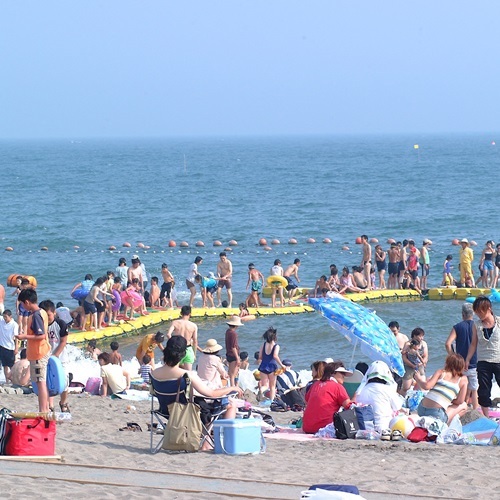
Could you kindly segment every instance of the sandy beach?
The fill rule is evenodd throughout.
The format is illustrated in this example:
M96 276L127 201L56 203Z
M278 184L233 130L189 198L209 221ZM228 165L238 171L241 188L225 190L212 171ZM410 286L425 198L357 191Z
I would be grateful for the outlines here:
M150 401L134 402L137 411L126 413L131 402L83 395L70 395L73 421L57 424L56 453L62 456L62 462L53 464L2 460L0 471L4 498L51 497L58 494L74 498L82 498L98 493L100 498L148 498L155 496L174 499L227 498L300 498L300 492L315 483L355 484L365 498L446 498L450 499L489 498L500 488L500 480L493 471L492 464L497 462L499 449L492 447L421 444L399 442L318 440L298 441L267 439L267 453L251 456L226 456L205 452L186 454L149 453L149 436L148 429ZM16 411L33 411L36 407L36 396L2 395L2 406ZM276 421L284 424L297 417L297 412L271 413ZM129 422L137 422L144 432L118 431Z

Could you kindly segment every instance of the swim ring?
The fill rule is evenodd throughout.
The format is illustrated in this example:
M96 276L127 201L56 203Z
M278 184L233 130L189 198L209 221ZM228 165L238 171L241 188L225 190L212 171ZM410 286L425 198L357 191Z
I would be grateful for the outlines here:
M15 273L8 276L7 281L7 285L10 287L17 287L17 279L19 275L20 277L24 279L28 279L29 282L32 287L36 288L37 286L37 281L35 277L30 275L24 275L19 273Z
M122 302L120 292L119 292L116 290L112 290L111 292L113 296L114 300L112 304L112 310L113 312L117 312L120 310Z
M142 305L143 298L142 297L138 292L131 290L124 290L120 295L122 303L130 307L136 308Z
M274 276L269 276L266 280L268 285L272 287L284 287L288 286L288 281L282 276L276 275L272 275Z

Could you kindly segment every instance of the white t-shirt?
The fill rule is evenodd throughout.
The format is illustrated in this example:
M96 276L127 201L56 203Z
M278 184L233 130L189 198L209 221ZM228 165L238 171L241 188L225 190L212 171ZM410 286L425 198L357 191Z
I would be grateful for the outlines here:
M271 268L271 275L274 276L282 276L283 274L283 269L281 266L277 265L276 265Z
M14 336L18 334L19 327L17 323L12 319L7 324L4 319L2 315L0 318L0 345L6 349L11 350L15 350L15 345Z
M68 307L62 306L63 307L56 308L55 313L56 311L56 317L60 319L66 323L67 324L71 323L74 320L71 316L70 311Z
M101 366L101 377L107 379L107 383L109 387L114 394L123 392L127 386L127 382L126 378L123 373L123 369L120 365L116 365L109 363L109 364Z
M372 382L365 385L356 398L357 403L368 404L373 407L374 415L374 427L377 432L387 429L390 421L393 417L394 413L402 408L403 399L396 391L395 385L390 386L385 384Z
M195 278L198 273L198 268L197 264L193 263L192 263L189 269L187 280L194 284L195 284Z

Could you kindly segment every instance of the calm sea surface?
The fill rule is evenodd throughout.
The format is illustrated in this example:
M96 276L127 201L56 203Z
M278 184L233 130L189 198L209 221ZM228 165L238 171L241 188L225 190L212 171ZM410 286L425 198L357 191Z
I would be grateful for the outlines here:
M476 266L486 239L500 239L500 212L496 207L499 192L496 179L500 157L493 136L353 136L349 137L315 137L92 141L0 142L0 166L2 190L2 216L0 276L4 284L11 272L36 275L40 297L77 305L68 292L87 272L97 276L115 268L120 257L139 253L150 276L159 275L162 262L168 263L179 284L179 299L185 303L186 295L184 280L189 266L197 254L204 256L201 272L215 271L219 249L212 246L214 240L239 242L229 256L233 263L235 304L246 297L247 264L252 261L266 276L275 258L280 258L285 267L299 256L302 285L312 286L319 275L328 273L329 264L356 266L361 260L360 249L353 241L363 232L387 246L386 239L414 238L419 246L424 238L432 239L430 287L440 284L442 263L449 252L458 260L458 247L451 246L451 239L465 237L477 241ZM240 330L240 346L252 354L260 347L262 333L271 324L277 327L283 357L290 357L297 368L306 368L312 361L329 356L350 361L353 348L317 314L263 318L247 324ZM418 325L426 330L432 369L440 366L444 356L443 343L453 324L460 320L460 301L437 302L426 301L370 304L385 321L397 320L406 334ZM222 320L199 321L201 342L215 336L221 343L226 328ZM121 339L124 355L131 357L138 338ZM261 237L282 241L267 252L257 245ZM168 248L168 240L188 241L189 249ZM147 250L136 248L139 241L151 247ZM205 241L205 248L194 247L197 240ZM288 245L289 238L297 238L298 245ZM317 244L306 244L307 238L316 238ZM332 239L333 244L322 244L323 237ZM124 242L131 242L131 249L121 247ZM11 245L13 252L2 251ZM351 250L341 250L346 243ZM107 250L113 244L117 251Z

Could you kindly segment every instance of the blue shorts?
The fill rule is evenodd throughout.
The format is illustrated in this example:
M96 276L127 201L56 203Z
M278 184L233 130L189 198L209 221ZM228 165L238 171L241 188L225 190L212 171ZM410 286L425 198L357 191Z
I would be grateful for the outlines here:
M422 277L426 277L429 276L430 269L430 265L422 264L422 274L421 272Z
M485 260L483 263L483 270L487 270L492 271L494 268L493 262L490 260Z
M417 409L418 416L427 416L435 418L440 420L447 424L448 421L448 416L446 412L442 407L438 408L428 408L424 406L421 401Z

